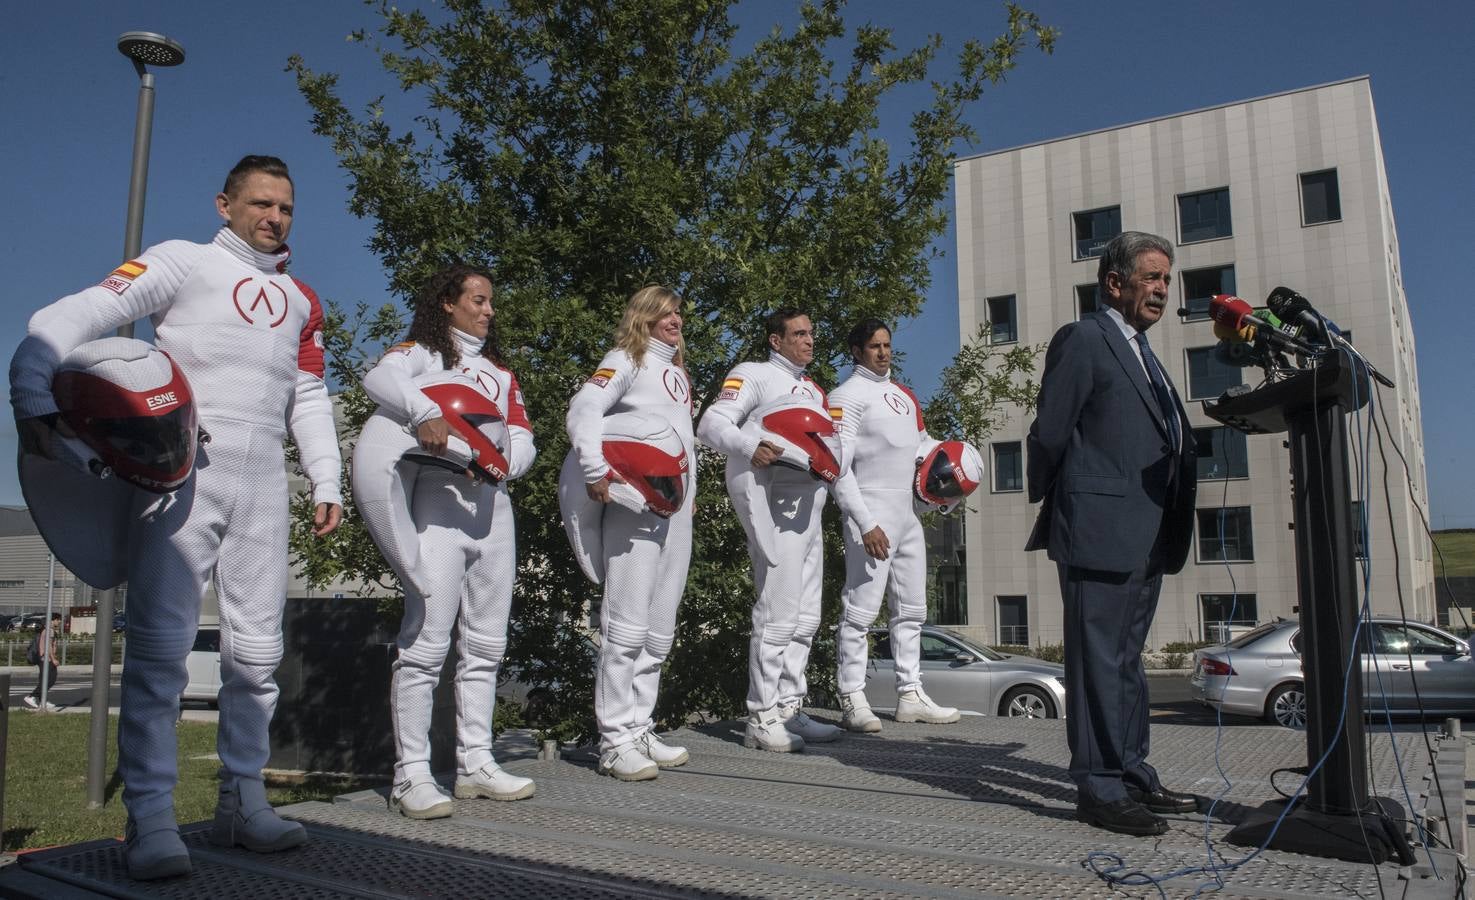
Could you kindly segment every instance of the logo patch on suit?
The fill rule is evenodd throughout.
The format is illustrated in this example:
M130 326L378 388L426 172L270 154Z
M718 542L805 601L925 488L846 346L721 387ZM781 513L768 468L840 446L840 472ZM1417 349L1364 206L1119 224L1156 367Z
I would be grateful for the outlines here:
M587 383L593 384L603 389L615 375L615 370L611 368L600 368L589 378Z
M667 368L663 373L662 377L663 383L670 396L678 403L685 404L689 397L689 391L684 374L675 369Z
M268 279L258 280L252 276L240 280L234 288L232 297L236 310L247 323L253 325L263 321L271 328L277 328L285 319L289 309L288 295L281 286Z
M743 378L728 377L722 384L721 390L718 396L718 400L736 400L744 383Z

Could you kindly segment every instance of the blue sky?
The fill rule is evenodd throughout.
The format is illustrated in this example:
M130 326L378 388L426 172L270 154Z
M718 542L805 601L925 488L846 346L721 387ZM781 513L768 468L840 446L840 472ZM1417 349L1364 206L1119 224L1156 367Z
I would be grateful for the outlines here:
M181 69L160 70L144 245L179 236L205 241L218 225L211 201L229 165L246 152L271 152L289 161L297 183L296 272L330 300L384 300L384 271L365 247L370 226L348 214L346 182L326 141L310 134L308 109L283 66L297 52L315 69L342 73L342 93L354 108L393 89L369 50L345 37L377 22L372 10L356 0L220 4L183 0L19 3L6 11L14 39L0 73L9 218L0 235L9 262L0 300L0 354L8 361L32 311L52 299L96 282L121 260L137 79L114 45L119 33L137 29L164 32L184 45L189 58ZM1448 2L1306 2L1173 3L1132 0L1097 3L1043 1L1028 5L1062 30L1054 56L1033 55L971 111L981 139L966 155L1366 74L1371 76L1417 343L1434 526L1475 526L1475 476L1464 458L1475 443L1466 282L1456 280L1475 247L1475 19ZM924 314L897 328L896 344L910 355L908 374L925 397L957 344L956 263L951 232L947 233ZM989 2L852 2L846 19L896 28L898 46L914 46L928 33L989 39L1002 28L1002 8ZM736 10L744 41L794 17L795 3L746 0ZM12 468L0 466L0 504L21 503ZM15 438L10 418L0 416L0 458L13 458ZM1261 288L1245 285L1246 296L1263 296Z

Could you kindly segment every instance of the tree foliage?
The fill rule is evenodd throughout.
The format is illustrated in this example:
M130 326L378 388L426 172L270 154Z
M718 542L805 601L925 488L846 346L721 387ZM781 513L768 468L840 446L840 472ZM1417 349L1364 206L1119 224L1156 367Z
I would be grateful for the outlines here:
M844 357L843 334L859 316L893 320L917 314L928 284L933 241L943 231L953 148L975 137L964 111L1033 44L1048 52L1056 35L1033 14L1014 5L1003 6L1004 32L991 42L964 41L948 78L933 78L944 44L940 35L911 50L897 50L887 28L846 26L839 0L803 4L792 30L774 28L745 53L735 53L729 0L504 0L447 0L432 13L377 2L378 28L353 35L374 50L406 101L424 105L413 121L392 122L381 99L356 112L342 99L338 78L295 56L290 62L318 133L329 140L351 180L349 208L375 223L370 248L384 261L394 296L405 300L441 265L464 260L486 265L496 276L497 318L507 359L522 385L541 453L531 473L511 486L518 514L519 563L511 660L534 678L562 684L568 712L588 716L588 674L566 671L581 652L571 626L600 594L574 565L558 515L555 479L569 443L562 427L567 402L606 350L626 297L647 282L668 283L684 296L689 366L700 414L733 364L758 354L762 317L781 305L805 308L816 325L815 376L829 385ZM744 692L751 588L742 534L722 487L718 459L702 453L692 566L658 714L670 722L696 711L734 713ZM354 386L366 362L401 321L393 304L335 316L328 346L353 426L369 411ZM352 517L335 539L316 549L294 541L311 576L381 581L386 569ZM878 109L884 97L908 85L931 86L931 98L910 113L905 147L883 140ZM828 553L840 556L832 528Z

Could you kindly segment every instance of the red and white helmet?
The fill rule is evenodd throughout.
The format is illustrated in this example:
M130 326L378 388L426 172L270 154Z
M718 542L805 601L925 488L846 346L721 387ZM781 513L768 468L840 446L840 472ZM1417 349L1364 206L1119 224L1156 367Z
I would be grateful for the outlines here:
M977 489L983 477L983 459L975 447L963 441L945 441L938 444L919 462L914 480L914 496L919 512L938 511L949 513L965 498Z
M670 517L682 507L685 497L687 474L690 464L684 445L670 425L660 418L631 413L618 413L604 418L603 453L612 470L625 479L625 484L610 481L610 499L636 511L649 511L663 517Z
M415 381L424 394L439 405L442 416L452 431L444 455L435 455L422 450L417 443L405 454L406 458L418 463L448 468L458 472L469 470L487 481L498 482L506 478L509 467L506 455L510 440L507 424L499 407L485 392L473 377L459 371L442 371L422 376Z
M74 350L60 363L51 387L61 418L96 456L101 465L89 465L94 474L111 474L154 494L176 490L192 472L199 432L194 396L183 373L166 353L143 341L114 337L90 342Z
M757 407L746 418L742 430L780 448L782 453L774 463L800 470L826 482L833 482L844 473L838 431L828 411L812 398L802 394L788 394Z

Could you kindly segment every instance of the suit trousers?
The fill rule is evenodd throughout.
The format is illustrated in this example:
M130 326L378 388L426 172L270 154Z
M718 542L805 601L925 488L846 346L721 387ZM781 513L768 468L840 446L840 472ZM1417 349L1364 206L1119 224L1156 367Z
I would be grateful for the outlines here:
M1146 761L1149 748L1149 696L1142 651L1159 598L1163 574L1161 535L1149 559L1131 572L1104 572L1057 564L1064 606L1064 645L1068 744L1071 754L1069 773L1078 788L1078 804L1103 804L1127 798L1127 786L1152 791L1161 785L1156 771Z

